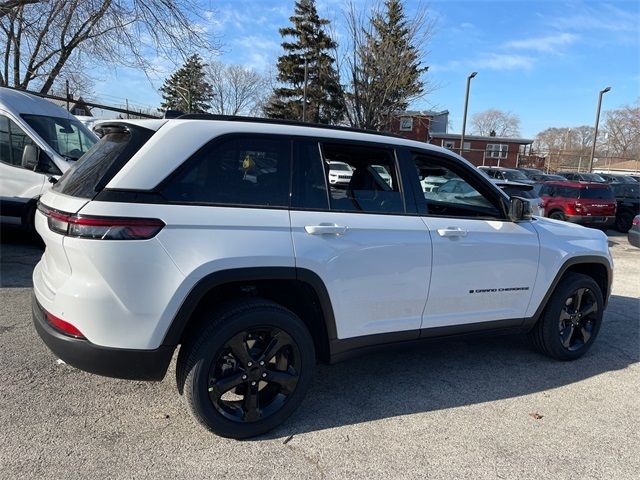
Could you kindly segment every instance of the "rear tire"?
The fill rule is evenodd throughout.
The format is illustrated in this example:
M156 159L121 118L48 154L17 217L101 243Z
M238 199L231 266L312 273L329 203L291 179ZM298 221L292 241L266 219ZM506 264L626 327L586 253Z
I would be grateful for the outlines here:
M221 308L188 339L180 350L177 367L178 386L195 418L208 429L221 436L238 439L256 436L275 428L293 413L302 401L311 382L315 365L315 355L313 339L303 322L293 313L280 305L264 299L248 298L232 302Z
M589 276L576 273L568 273L562 279L549 300L540 318L529 334L534 346L542 353L553 358L564 361L577 359L587 352L597 337L602 322L604 306L602 293L597 283Z
M563 212L559 211L553 211L549 216L549 218L558 220L565 221L565 216Z

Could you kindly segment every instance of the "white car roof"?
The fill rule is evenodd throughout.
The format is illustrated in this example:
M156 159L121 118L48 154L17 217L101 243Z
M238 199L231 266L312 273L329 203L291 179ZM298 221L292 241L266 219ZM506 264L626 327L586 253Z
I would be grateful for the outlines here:
M34 114L62 118L75 118L73 115L61 107L43 98L21 91L0 87L0 108L19 114Z
M454 155L464 162L469 163L449 150L434 145L393 136L347 130L308 126L244 120L240 121L228 120L186 119L165 119L161 120L118 120L113 123L131 124L157 131L145 145L144 145L108 184L106 188L117 189L152 189L163 180L185 160L213 138L230 133L267 134L326 138L340 140L355 140L392 145L398 145Z

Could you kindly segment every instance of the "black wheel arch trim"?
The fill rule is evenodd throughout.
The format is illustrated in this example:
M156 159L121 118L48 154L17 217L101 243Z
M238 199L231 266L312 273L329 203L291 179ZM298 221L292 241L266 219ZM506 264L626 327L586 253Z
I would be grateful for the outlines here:
M334 313L328 292L324 283L318 275L310 270L296 267L250 267L244 268L222 270L208 274L198 281L192 288L180 307L167 331L163 340L162 345L174 347L180 343L182 335L201 300L214 288L228 283L267 280L295 280L306 283L312 287L318 297L322 311L328 336L330 341L336 338L337 334Z
M606 268L606 280L605 278L606 289L602 293L604 301L604 306L606 307L611 291L611 286L613 278L612 265L606 257L595 255L577 256L571 257L564 261L546 292L536 311L533 316L525 319L524 326L532 327L537 322L547 305L550 298L556 289L561 280L567 271L571 268L578 265L586 265L599 264Z

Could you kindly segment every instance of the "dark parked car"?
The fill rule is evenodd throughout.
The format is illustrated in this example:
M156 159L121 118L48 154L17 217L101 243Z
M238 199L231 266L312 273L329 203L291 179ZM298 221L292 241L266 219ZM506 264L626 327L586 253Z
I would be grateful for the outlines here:
M591 182L598 183L607 183L607 181L601 176L599 174L583 172L557 172L557 174L562 176L568 180L573 181Z
M559 181L564 181L568 180L564 177L560 175L554 174L547 174L541 173L543 174L535 174L529 175L529 178L535 181L536 182Z
M615 224L616 200L610 186L606 184L564 181L566 182L552 182L544 183L540 191L540 196L544 202L545 216L556 219L598 228L602 228Z
M532 176L539 175L544 175L544 173L542 170L534 168L519 167L516 169L522 172L529 178L533 180L535 180Z
M628 232L628 240L630 244L636 247L640 247L640 215L634 217L632 222L632 226Z
M640 213L640 184L636 183L635 184L619 183L617 184L610 184L615 196L617 204L615 227L620 232L627 232L631 227L634 217Z
M533 183L521 170L499 167L492 167L480 166L479 169L486 174L491 178L497 180L510 181L524 183Z
M630 184L634 185L639 184L637 180L631 176L618 174L606 174L600 173L602 174L598 174L603 177L608 183L613 184Z

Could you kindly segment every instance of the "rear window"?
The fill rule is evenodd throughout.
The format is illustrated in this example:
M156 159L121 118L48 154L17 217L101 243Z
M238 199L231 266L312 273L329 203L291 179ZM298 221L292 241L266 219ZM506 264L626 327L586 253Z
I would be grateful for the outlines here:
M95 146L79 159L76 164L69 169L52 188L55 191L71 196L91 199L96 196L150 137L155 132L142 128L126 127L103 128L104 134Z
M599 188L585 187L580 190L580 198L585 199L607 199L607 200L615 198L613 192L610 188Z
M512 186L501 186L501 188L505 193L511 197L516 196L528 199L538 198L533 189L520 189L516 187Z

